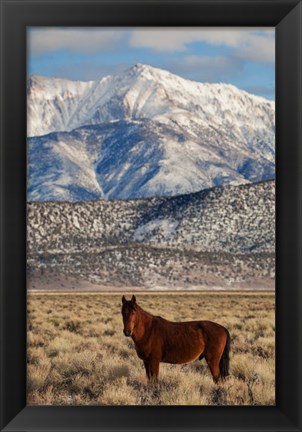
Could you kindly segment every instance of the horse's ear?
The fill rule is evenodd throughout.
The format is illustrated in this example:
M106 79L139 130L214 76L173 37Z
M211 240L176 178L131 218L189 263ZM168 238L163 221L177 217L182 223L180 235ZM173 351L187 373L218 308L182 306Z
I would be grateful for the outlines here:
M136 298L133 294L131 301L134 305L136 302Z
M122 299L122 303L125 304L126 303L126 299L124 295L123 295Z

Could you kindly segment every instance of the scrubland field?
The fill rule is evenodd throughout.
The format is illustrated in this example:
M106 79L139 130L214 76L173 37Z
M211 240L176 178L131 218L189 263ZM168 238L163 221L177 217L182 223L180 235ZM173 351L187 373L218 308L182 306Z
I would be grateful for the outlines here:
M227 327L231 334L230 375L224 383L214 384L204 359L187 365L172 365L160 363L159 383L151 386L147 384L142 362L137 356L131 339L124 336L121 312L121 294L91 293L28 293L28 361L27 404L33 405L275 405L275 293L228 293L222 292L158 293L136 293L137 303L149 312L175 321L198 320L213 320Z

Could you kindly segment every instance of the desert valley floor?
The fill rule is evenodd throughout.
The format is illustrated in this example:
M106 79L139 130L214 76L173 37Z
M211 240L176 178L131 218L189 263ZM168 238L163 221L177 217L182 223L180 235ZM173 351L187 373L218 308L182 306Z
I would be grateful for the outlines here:
M121 293L39 292L28 292L28 359L27 404L32 405L275 405L275 292L154 292L136 294L137 302L147 311L174 321L197 320L213 320L227 327L231 335L230 374L224 383L214 384L207 366L204 360L185 365L160 364L160 383L151 387L147 384L142 363L137 356L131 339L124 337L121 310ZM131 293L123 292L128 298Z

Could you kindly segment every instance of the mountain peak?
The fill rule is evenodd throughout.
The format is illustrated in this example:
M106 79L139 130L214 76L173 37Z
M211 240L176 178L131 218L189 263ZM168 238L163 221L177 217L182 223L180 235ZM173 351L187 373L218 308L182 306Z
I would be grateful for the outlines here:
M136 63L125 71L126 76L128 74L136 76L144 76L148 75L150 77L154 77L155 75L168 73L167 71L145 64L140 63Z
M194 192L214 186L251 182L273 178L275 167L275 113L274 104L225 84L199 83L187 80L160 69L139 63L118 75L105 77L99 81L83 82L46 78L28 92L28 135L38 137L29 141L29 163L32 169L30 198L34 200L61 200L96 199L102 197L109 199L125 199L158 196L167 196Z
M135 70L142 71L148 69L149 69L152 67L145 64L139 63L137 63L135 64L130 68Z

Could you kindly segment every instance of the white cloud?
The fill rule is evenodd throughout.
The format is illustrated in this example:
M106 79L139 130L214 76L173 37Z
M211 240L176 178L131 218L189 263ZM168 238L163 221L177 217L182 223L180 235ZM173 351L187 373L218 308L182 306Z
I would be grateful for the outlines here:
M212 45L227 47L232 49L232 54L246 60L256 61L268 63L273 63L275 54L275 34L273 29L259 29L255 30L238 28L234 29L211 28L193 29L184 28L178 29L161 29L141 29L132 31L130 38L130 46L138 48L148 48L158 52L178 52L185 51L189 43L198 42L203 42Z
M241 44L238 48L234 53L237 57L254 62L269 63L275 63L275 38L270 36L253 35Z
M29 31L28 37L30 54L40 54L65 49L73 52L90 54L100 51L108 51L116 49L122 42L129 44L129 48L146 48L158 52L179 52L185 54L189 44L196 42L203 42L215 46L227 47L231 50L229 55L254 62L273 63L275 58L275 33L273 29L230 28L202 28L198 29L186 28L155 28L147 29L138 28L134 29L120 28L68 28L56 27L36 28L32 27Z
M116 31L112 29L86 28L63 28L59 27L51 28L31 28L28 33L28 40L30 53L34 55L66 49L78 53L91 53L112 48L118 43L119 43L125 34L121 31Z
M229 79L237 76L242 73L243 67L243 62L241 59L230 56L217 56L213 57L209 56L198 56L193 55L189 56L184 56L180 62L174 61L167 63L167 68L182 76L190 75L191 79L198 81L217 82L225 82Z
M131 34L130 41L130 45L134 47L143 47L150 48L156 51L181 51L185 50L187 45L193 42L206 42L217 45L221 44L233 47L238 45L238 44L243 33L238 30L205 29L198 29L194 30L186 28L173 29L165 28L167 29L160 28L162 29L144 29L134 30Z

